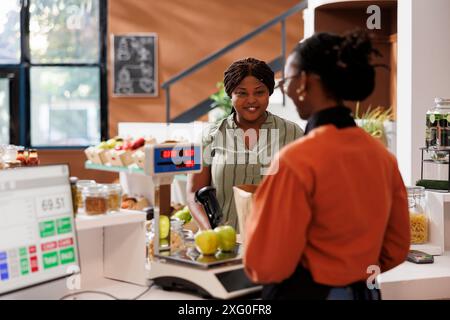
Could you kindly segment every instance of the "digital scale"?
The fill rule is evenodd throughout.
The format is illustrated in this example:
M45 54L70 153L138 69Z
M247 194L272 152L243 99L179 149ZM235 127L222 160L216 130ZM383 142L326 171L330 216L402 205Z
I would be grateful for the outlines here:
M148 277L156 284L167 290L180 290L193 292L204 297L227 299L253 294L261 290L261 286L251 282L245 274L242 262L242 248L239 244L233 253L219 253L209 256L202 256L195 248L193 242L187 241L186 249L180 253L171 256L170 251L161 250L159 242L159 223L154 223L155 236L154 245L154 260L150 262ZM170 187L175 175L196 173L202 171L202 148L200 144L190 143L165 143L145 145L145 173L152 177L154 185L154 222L159 221L160 214L169 215L170 211Z

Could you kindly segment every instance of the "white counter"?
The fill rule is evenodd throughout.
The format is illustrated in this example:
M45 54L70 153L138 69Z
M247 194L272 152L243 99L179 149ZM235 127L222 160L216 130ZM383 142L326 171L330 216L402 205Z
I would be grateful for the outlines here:
M135 298L145 291L146 291L147 287L104 278L101 278L87 284L83 284L81 289L70 292L70 294L75 293L80 293L69 297L65 300L112 300L112 297L105 295L94 293L82 293L85 291L96 291L108 293L119 299L127 300ZM138 299L141 300L196 300L203 299L198 296L190 294L174 291L165 291L156 286L154 286Z
M433 264L416 264L409 262L405 262L393 269L380 275L378 279L383 298L384 300L401 299L450 299L450 252L446 251L443 256L435 256Z

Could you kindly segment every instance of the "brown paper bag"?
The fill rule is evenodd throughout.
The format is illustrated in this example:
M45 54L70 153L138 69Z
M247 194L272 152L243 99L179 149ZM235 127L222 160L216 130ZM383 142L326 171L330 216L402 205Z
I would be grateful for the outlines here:
M255 193L258 186L256 185L239 185L237 186L233 186L234 198L238 217L238 221L240 236L240 242L244 244L245 238L245 231L246 221L252 209L252 204L253 194Z

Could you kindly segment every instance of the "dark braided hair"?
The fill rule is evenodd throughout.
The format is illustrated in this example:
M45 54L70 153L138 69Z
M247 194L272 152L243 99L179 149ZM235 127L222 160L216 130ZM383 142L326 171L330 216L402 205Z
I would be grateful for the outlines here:
M322 83L330 96L338 100L360 101L365 99L373 92L375 84L375 71L374 67L370 62L372 54L380 55L378 51L372 47L371 41L367 33L357 30L342 36L336 35L329 33L318 33L298 44L293 50L296 54L296 62L298 66L299 72L313 73L319 75Z
M230 98L233 91L241 82L245 77L249 76L253 76L259 80L266 85L269 91L269 96L273 93L275 84L274 77L274 73L268 65L263 61L258 60L254 58L245 58L234 62L230 65L224 73L224 87L227 94Z

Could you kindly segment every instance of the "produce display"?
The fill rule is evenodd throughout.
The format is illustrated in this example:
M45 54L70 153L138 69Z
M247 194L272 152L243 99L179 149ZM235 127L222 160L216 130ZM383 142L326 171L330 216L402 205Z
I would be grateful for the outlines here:
M86 149L85 150L85 155L92 163L96 164L116 166L129 166L133 164L143 167L143 154L144 156L143 147L147 144L156 144L156 139L149 137L148 138L140 137L134 140L129 138L116 137L105 141L103 141L96 146L92 146Z

